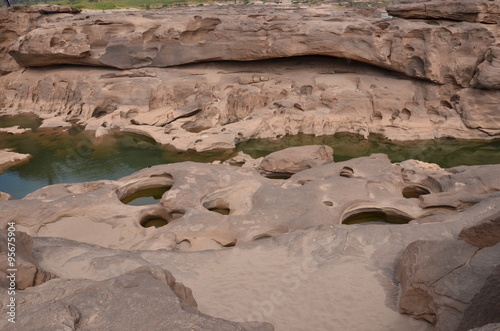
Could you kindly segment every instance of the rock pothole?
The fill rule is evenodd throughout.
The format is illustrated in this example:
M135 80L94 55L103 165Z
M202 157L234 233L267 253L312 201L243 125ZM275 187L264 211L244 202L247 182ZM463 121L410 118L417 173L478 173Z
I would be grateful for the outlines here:
M159 202L164 193L168 191L174 185L173 177L169 174L163 174L159 175L153 175L149 177L133 181L117 189L116 193L120 201L125 204L139 206L155 204Z
M430 190L422 186L418 185L413 185L411 186L407 186L403 188L402 193L403 197L408 199L411 198L418 198L422 195L431 194Z
M228 215L232 212L227 201L223 199L214 199L216 200L211 200L203 203L203 207L210 211L221 214L222 215Z
M352 225L357 224L405 224L409 223L412 219L412 217L398 210L390 208L365 208L352 211L343 216L342 224Z
M145 227L146 228L153 227L158 228L166 225L169 223L166 219L151 215L153 216L146 217L140 221L141 226Z

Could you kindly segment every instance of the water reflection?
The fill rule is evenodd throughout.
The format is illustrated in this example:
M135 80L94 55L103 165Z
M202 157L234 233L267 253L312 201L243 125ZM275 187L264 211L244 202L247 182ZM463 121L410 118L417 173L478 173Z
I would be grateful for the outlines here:
M409 159L416 159L427 162L436 163L445 168L463 165L500 164L500 139L488 141L464 140L459 140L451 138L445 138L433 140L400 142L391 141L372 134L367 140L357 135L345 134L316 137L309 135L286 136L276 141L263 141L257 140L241 143L237 148L255 157L266 156L269 152L289 147L314 144L322 144L330 146L334 149L334 158L336 162L344 161L352 158L369 155L375 153L386 153L393 162L399 162Z
M13 148L16 152L32 154L33 158L29 162L10 169L0 176L0 190L11 194L16 198L21 198L32 191L50 184L91 181L102 179L118 179L146 167L161 164L185 161L208 162L227 159L240 150L256 158L287 147L314 144L323 144L331 146L335 152L334 158L337 162L374 153L386 153L394 163L412 158L428 162L433 162L445 167L461 165L489 164L500 163L500 140L490 141L463 141L452 139L412 142L392 142L373 135L367 140L353 134L337 134L333 136L317 137L306 135L286 136L278 140L255 140L239 144L235 151L204 153L172 151L157 144L151 139L140 135L120 133L96 141L91 135L76 125L69 129L61 130L37 128L40 122L34 116L30 117L12 118L0 117L0 127L19 125L32 128L33 132L15 135L0 132L0 149Z

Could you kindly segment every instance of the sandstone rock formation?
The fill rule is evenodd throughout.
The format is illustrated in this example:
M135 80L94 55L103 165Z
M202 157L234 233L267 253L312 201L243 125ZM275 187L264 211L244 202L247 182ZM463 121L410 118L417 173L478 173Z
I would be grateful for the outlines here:
M434 8L425 12L440 20L362 17L346 9L329 5L312 8L292 6L238 6L171 9L162 11L92 12L78 13L55 7L1 9L5 15L0 27L1 36L10 36L1 42L0 55L6 59L0 83L0 111L7 113L30 109L46 120L45 126L63 125L68 121L78 121L99 136L116 129L147 135L161 143L182 150L193 149L199 151L234 148L236 143L253 138L266 138L301 133L320 135L347 132L357 133L365 137L374 133L401 140L447 137L488 139L500 135L498 104L497 58L498 26L489 19L497 14L498 1L471 2L464 0L438 6L431 2L390 7L389 13L402 16L404 6ZM449 18L452 9L459 16Z
M486 0L454 0L452 1L431 1L403 4L392 4L387 6L387 12L391 15L404 18L431 19L446 19L459 21L487 23L496 24L500 23L500 5L498 1Z
M462 241L452 240L443 241L417 241L411 244L406 248L401 261L398 275L402 288L400 303L400 311L429 321L436 325L436 330L466 330L492 323L500 323L500 262L498 258L500 251L500 244L480 249Z
M444 240L475 237L472 231L463 228L482 228L500 213L498 165L442 169L435 165L410 160L392 165L384 154L341 162L329 163L297 173L287 180L264 179L255 169L213 164L181 163L151 167L116 181L101 181L77 184L56 184L34 192L23 199L0 202L2 225L15 219L17 229L35 236L36 250L35 259L42 268L62 279L82 278L97 281L116 277L142 266L158 266L170 271L192 290L202 312L217 317L240 322L257 320L271 322L279 329L303 329L308 325L318 329L329 329L333 324L349 328L376 325L383 329L391 325L400 329L426 329L426 325L396 314L397 286L393 281L395 266L404 248L416 240ZM464 263L472 253L475 257L474 270L491 270L487 255L476 253L480 248L465 243L452 241L450 248L455 257L446 257L448 264L437 264L446 271ZM448 325L449 304L440 297L442 290L431 286L428 290L433 299L425 305L431 310L415 310L410 306L402 311L423 317L439 325ZM325 295L325 287L332 305L314 306L324 316L315 322L308 321L293 303L312 296ZM166 191L158 204L141 206L126 205L120 202L140 190L163 187ZM483 307L470 301L486 284L491 284L486 271L468 287L467 300L457 297L464 316ZM358 292L370 298L359 311L379 311L374 317L339 308L337 303L354 301ZM403 283L403 297L418 279L410 268ZM480 244L483 253L498 249L489 242ZM488 314L476 322L493 323ZM378 226L377 222L392 222L393 225ZM372 225L357 224L366 221L377 221ZM445 254L446 250L438 245L435 249ZM192 251L192 255L184 255L178 251ZM460 245L465 255L456 254ZM341 319L349 313L351 322ZM427 265L421 262L424 276ZM340 281L346 276L352 281ZM360 278L350 279L354 273ZM299 269L288 269L295 264ZM246 284L242 293L241 283Z
M495 89L500 89L500 44L496 43L497 44L492 45L488 51L485 56L485 60L477 68L477 73L474 77L472 83L473 86L478 88Z
M20 257L19 330L68 328L138 330L165 326L169 329L272 330L271 322L277 330L403 330L470 329L498 322L498 223L500 212L500 165L443 168L411 159L394 165L382 153L333 164L331 150L321 146L310 155L285 150L258 162L240 154L226 164L179 163L149 167L121 179L51 185L17 200L0 201L0 230L13 220L27 249ZM301 133L320 135L348 132L406 140L446 137L490 139L500 136L498 65L498 1L463 1L437 6L435 1L389 8L389 13L400 18L363 17L330 5L313 8L296 6L196 7L160 11L94 12L51 6L0 8L0 114L34 111L48 127L66 126L76 121L99 136L119 130L142 134L181 150L230 149L243 140ZM151 190L163 191L160 199L147 205L132 205L127 202ZM286 173L288 179L266 179L270 172ZM5 313L7 298L1 297L0 313ZM6 320L0 320L0 328L7 328ZM301 166L289 166L287 158Z
M490 219L486 219L480 223L473 226L464 228L459 235L459 239L463 240L468 243L474 246L481 248L490 247L496 245L500 240L500 215L493 215Z
M227 8L224 14L207 12L203 9L197 9L151 13L128 13L119 17L115 15L94 15L90 17L63 19L58 23L45 25L31 31L17 40L10 48L9 52L21 66L25 67L74 64L129 69L147 67L166 67L197 62L220 61L247 61L307 55L321 55L353 59L402 73L411 77L423 78L442 83L452 78L462 86L468 86L478 60L483 56L495 37L489 29L480 25L453 24L443 21L437 25L397 19L389 20L354 18L337 19L327 15L310 15L300 12L275 13L268 15L242 9ZM450 59L447 55L452 52L456 55Z
M20 69L20 67L7 52L10 46L16 39L30 31L39 24L59 19L67 14L74 14L81 11L71 7L48 5L37 5L35 6L14 6L8 9L2 7L0 18L0 76L7 73Z
M191 163L172 164L150 167L117 181L101 181L78 184L58 184L34 192L23 199L0 203L3 213L1 222L16 221L18 230L24 231L33 236L55 236L96 244L106 243L105 247L120 248L203 250L243 244L259 239L323 224L352 223L370 213L402 223L417 219L413 222L425 223L443 217L442 212L448 214L467 209L483 200L499 195L498 165L446 169L421 167L421 163L407 162L392 165L386 156L380 154L339 163L330 163L300 172L284 182L264 178L254 169L218 165ZM135 193L152 188L163 188L166 192L157 204L142 206L126 205L122 202ZM159 228L149 227L154 219L165 223ZM420 199L406 198L420 195Z
M310 146L293 147L272 153L263 158L263 159L256 169L264 176L271 178L289 178L294 174L326 163L333 162L333 149L328 146L308 145Z
M14 232L15 241L9 241L14 244L15 250L15 257L16 263L15 267L16 271L16 277L15 288L23 290L29 287L39 285L55 277L55 276L39 267L37 263L33 258L32 254L33 246L32 238L23 232ZM0 257L0 287L8 288L7 279L8 269L14 269L9 266L7 252L12 252L8 248L8 233L4 230L0 230L0 251L3 253Z
M266 323L237 323L215 318L199 313L196 309L196 303L189 289L178 283L170 273L158 267L143 267L103 281L94 281L81 279L67 280L58 279L32 289L18 292L18 300L26 302L18 312L19 316L15 324L8 325L4 318L0 323L4 329L7 325L10 330L57 330L61 329L104 330L136 330L149 329L156 330L160 328L176 330L274 330L272 326Z
M0 192L0 201L11 200L13 197L9 194L4 192Z
M31 155L27 154L21 154L6 150L0 150L0 173L2 173L6 169L12 166L26 162L31 158Z

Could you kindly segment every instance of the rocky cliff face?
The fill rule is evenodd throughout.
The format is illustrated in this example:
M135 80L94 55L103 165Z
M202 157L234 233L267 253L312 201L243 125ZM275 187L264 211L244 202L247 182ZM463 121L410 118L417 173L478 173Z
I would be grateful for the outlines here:
M0 106L3 111L33 110L45 118L56 116L64 120L78 120L100 135L114 128L150 135L159 142L181 149L208 150L218 148L231 148L239 141L256 137L271 137L302 132L320 135L344 131L367 135L374 132L398 140L427 139L446 136L487 139L500 134L497 50L499 31L496 22L498 3L490 0L474 4L466 2L458 9L430 1L414 5L394 5L388 9L390 14L404 18L362 17L346 10L330 6L311 8L256 6L188 8L149 12L77 12L67 8L49 7L3 9L2 30L2 68Z

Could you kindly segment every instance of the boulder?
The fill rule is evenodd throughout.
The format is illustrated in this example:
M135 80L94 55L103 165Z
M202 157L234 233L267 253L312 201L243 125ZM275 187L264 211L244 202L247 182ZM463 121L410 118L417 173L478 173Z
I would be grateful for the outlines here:
M0 192L0 201L12 200L14 198L9 194L4 192Z
M331 147L323 145L310 145L308 146L292 147L281 150L270 154L265 157L258 166L257 169L260 173L266 177L273 178L289 178L294 174L304 170L316 167L328 163L333 162L333 150Z
M10 287L5 283L7 280L5 273L15 272L16 278L16 289L23 290L29 287L39 285L55 277L55 276L39 267L38 263L34 260L32 255L33 247L33 242L31 237L25 233L17 231L13 232L9 232L5 230L0 230L0 248L3 253L0 257L0 271L2 283L0 283L0 286ZM15 257L13 262L8 260L7 252L12 252L11 248L14 249ZM9 238L15 238L15 241L8 241ZM9 271L9 269L16 269L13 271ZM13 233L13 236L9 235Z
M460 232L459 239L463 240L471 245L481 248L490 247L495 245L500 242L500 214L499 214L483 220L481 222L469 227L466 227Z
M404 252L398 268L398 279L401 283L401 291L399 307L401 313L409 314L418 319L424 319L434 324L437 330L467 330L487 324L499 322L499 295L498 284L500 265L497 257L500 252L500 244L482 249L457 240L430 241L421 240L408 245Z

